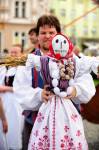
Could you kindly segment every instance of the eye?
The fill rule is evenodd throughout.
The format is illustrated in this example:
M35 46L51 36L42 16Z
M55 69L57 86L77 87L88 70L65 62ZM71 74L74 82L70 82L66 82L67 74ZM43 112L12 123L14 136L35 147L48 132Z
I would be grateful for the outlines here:
M66 40L64 40L64 44L66 44Z
M56 39L56 43L60 42L58 41L60 40Z

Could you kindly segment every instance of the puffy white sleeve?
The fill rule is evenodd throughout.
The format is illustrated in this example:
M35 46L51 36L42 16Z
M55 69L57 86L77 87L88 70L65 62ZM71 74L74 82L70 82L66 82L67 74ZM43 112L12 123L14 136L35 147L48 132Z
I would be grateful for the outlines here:
M95 94L96 91L92 76L90 74L90 66L91 66L89 62L88 66L85 66L84 64L88 65L87 64L85 61L83 64L83 66L81 66L82 62L82 60L76 57L75 56L76 64L76 69L74 81L73 85L76 89L77 90L77 94L75 98L71 99L76 103L88 103ZM93 59L89 60L92 61L92 60Z
M90 73L92 70L97 76L98 72L99 60L99 58L96 57L84 56L80 59L80 68L81 66L79 74L82 75L84 73Z
M4 84L5 74L6 76L6 70L5 66L1 66L0 69L0 85Z
M42 104L41 95L42 89L38 87L39 88L33 88L32 85L32 75L31 68L29 69L28 67L28 69L24 66L19 66L17 69L17 70L14 81L13 86L14 91L15 95L15 99L19 102L23 109L24 110L29 110L27 109L34 110L38 110L41 104Z
M40 60L40 56L32 54L28 54L28 57L26 62L26 66L27 68L31 68L36 67L37 70L40 71L41 65Z
M76 103L88 103L92 98L95 94L96 91L92 76L89 74L85 74L80 77L74 79L74 87L76 88L77 92L77 94L75 98L73 98L73 101Z

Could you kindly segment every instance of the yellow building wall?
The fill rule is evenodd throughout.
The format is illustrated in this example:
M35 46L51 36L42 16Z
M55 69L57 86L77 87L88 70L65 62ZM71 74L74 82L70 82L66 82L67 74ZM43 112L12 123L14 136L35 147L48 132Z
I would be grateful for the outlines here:
M20 24L4 24L2 28L2 31L0 27L0 31L1 31L3 36L2 37L2 50L5 48L10 49L13 44L21 44L21 42L20 38L15 41L14 37L14 33L17 32L21 33L24 32L26 33L26 37L27 36L29 35L27 34L31 27L32 29L33 25L32 24L30 25L26 25L22 24L24 25ZM29 46L29 42L27 39L27 43L26 47L28 48ZM28 40L28 37L27 38Z
M55 14L59 19L63 27L65 33L69 35L70 36L72 36L72 34L75 34L76 37L81 38L87 37L88 38L99 38L99 7L95 10L87 15L81 18L73 24L66 27L66 25L83 15L90 10L97 6L98 5L92 4L94 3L90 0L51 0L50 3L50 8L55 10L54 16ZM66 16L64 17L60 15L60 10L63 9L66 11Z

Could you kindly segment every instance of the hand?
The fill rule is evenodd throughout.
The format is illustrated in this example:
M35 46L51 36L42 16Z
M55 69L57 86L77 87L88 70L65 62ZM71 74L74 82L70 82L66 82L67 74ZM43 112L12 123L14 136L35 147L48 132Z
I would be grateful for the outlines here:
M44 101L45 102L46 102L50 99L51 93L52 92L48 91L47 87L48 89L48 85L45 85L43 90L42 93L42 98Z
M0 93L9 92L13 92L13 87L2 85L0 85Z
M70 95L66 96L65 99L71 99L75 97L76 97L77 93L77 91L75 87L72 87L72 91Z
M3 132L6 133L8 132L8 127L7 120L5 119L2 120Z

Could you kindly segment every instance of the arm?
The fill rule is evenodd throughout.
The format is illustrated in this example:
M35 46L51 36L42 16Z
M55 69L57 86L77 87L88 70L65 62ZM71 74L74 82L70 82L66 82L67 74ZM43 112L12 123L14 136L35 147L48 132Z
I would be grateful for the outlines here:
M4 79L6 74L6 70L5 66L0 66L0 85L3 85L4 83Z
M99 74L99 56L97 57L96 57L94 61L92 66L92 70L97 76L98 78Z
M6 73L6 67L5 66L1 66L0 69L0 93L9 92L13 92L13 88L12 87L3 85L4 83L4 81Z
M85 74L81 76L82 77L76 78L75 79L73 87L74 86L76 90L75 98L74 96L72 99L75 103L88 103L95 94L96 91L94 83L91 75L89 74Z
M13 92L13 87L10 86L0 85L0 93L11 92Z
M90 73L92 71L97 75L98 75L98 71L99 61L99 57L92 57L88 56L84 56L80 59L80 63L81 69L80 67L79 75L86 73Z
M71 90L70 94L65 98L68 99L72 99L73 102L78 104L83 103L89 103L87 102L91 100L91 98L95 95L96 89L95 91L95 86L92 78L90 74L84 74L84 75L80 77L75 79L73 84L71 86Z
M31 68L36 67L36 68L39 72L41 67L40 62L40 56L39 56L32 54L28 54L28 57L26 62L26 66L27 68Z
M87 67L86 65L88 64L84 61L83 60L83 65L80 64L82 64L82 60L78 58L76 60L76 71L75 75L74 82L71 86L73 87L73 91L69 97L70 98L76 103L86 103L95 95L96 89L95 91L95 86L91 75L90 74L90 64L89 62ZM88 72L84 71L87 70ZM89 68L89 71L88 70Z
M72 101L73 99L75 103L86 103L94 96L96 91L95 88L95 87L92 76L90 75L91 69L90 69L93 63L91 62L93 61L91 57L88 57L88 59L85 55L82 59L80 59L76 57L74 57L76 61L76 71L73 85L72 85L74 88L72 95L69 95L72 97Z
M8 125L7 122L4 111L2 101L0 97L0 118L2 122L3 130L4 133L7 133L8 129Z
M47 101L48 97L49 96L45 96L49 93L44 89L42 89L38 87L37 88L33 88L32 85L32 78L31 67L27 69L25 66L19 66L16 73L13 85L14 87L14 92L16 99L20 104L22 106L23 110L26 109L34 110L38 110L43 101L41 100L46 99Z

